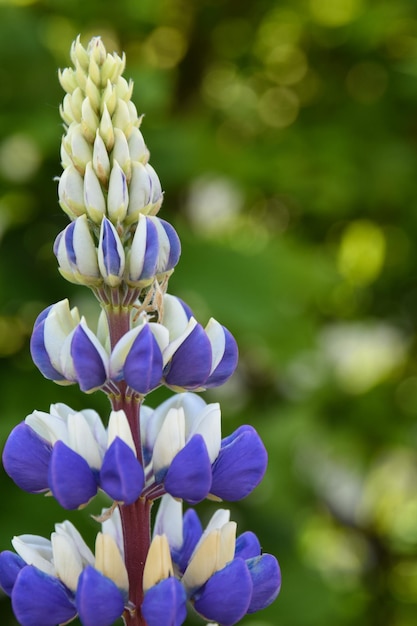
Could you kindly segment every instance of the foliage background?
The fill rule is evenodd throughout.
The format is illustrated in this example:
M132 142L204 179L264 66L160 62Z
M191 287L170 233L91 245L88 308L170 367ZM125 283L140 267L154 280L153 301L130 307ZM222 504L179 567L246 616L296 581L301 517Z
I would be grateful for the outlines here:
M74 388L60 388L42 378L29 359L28 343L34 318L42 308L67 296L86 311L95 305L83 288L69 285L59 277L51 247L56 235L68 222L57 206L55 176L60 176L59 145L62 132L58 109L62 95L55 68L67 66L69 45L79 32L85 45L92 35L101 34L108 49L127 52L127 75L135 80L134 101L146 115L142 129L166 195L161 215L174 223L183 241L183 255L169 290L187 299L203 322L212 314L235 333L241 349L240 368L230 383L207 397L222 401L225 435L242 423L253 422L265 440L271 458L267 478L250 498L231 507L241 530L256 529L265 550L278 556L283 572L283 590L277 602L263 613L243 619L244 626L317 626L330 623L339 626L413 626L417 607L417 359L415 338L417 205L417 6L413 0L199 0L0 0L0 365L1 407L0 440L3 444L11 428L35 408L46 410L51 402L65 402L77 408L94 407L105 416L109 410L103 395L85 397ZM69 517L53 500L21 493L2 471L1 480L0 549L9 548L12 535L27 532L49 535L54 523ZM87 512L68 515L91 541L97 529L87 513L98 509L97 501ZM8 597L0 597L1 624L15 625ZM198 507L206 520L214 505Z

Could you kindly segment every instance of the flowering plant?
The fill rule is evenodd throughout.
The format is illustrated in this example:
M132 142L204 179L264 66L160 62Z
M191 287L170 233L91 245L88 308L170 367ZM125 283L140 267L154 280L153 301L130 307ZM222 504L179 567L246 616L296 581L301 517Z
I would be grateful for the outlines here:
M236 500L247 496L262 480L268 459L262 440L251 426L244 426L222 438L220 405L206 403L197 392L223 384L234 372L239 354L232 334L213 318L203 327L183 301L167 292L169 278L179 260L181 245L174 227L157 216L164 195L140 130L141 119L131 99L133 84L122 77L126 59L107 52L100 38L94 38L85 49L77 38L70 51L73 65L58 74L66 94L60 111L66 127L61 146L63 171L58 184L59 203L71 222L56 238L54 249L63 278L93 290L101 309L96 329L91 329L82 315L65 300L52 304L36 318L31 341L32 360L45 377L61 385L76 384L87 394L101 389L110 399L111 411L106 428L94 409L75 410L64 404L52 404L48 411L36 410L12 430L4 448L3 461L6 471L19 487L31 493L52 494L64 509L81 509L102 490L113 503L99 516L102 523L93 554L70 521L56 525L50 539L28 534L12 539L13 550L0 553L0 585L11 598L14 612L21 626L54 626L79 618L83 626L109 626L121 617L130 626L179 626L185 622L188 604L207 621L232 626L247 614L268 606L280 590L280 571L276 557L262 553L257 537L249 531L238 536L228 510L218 509L204 531L193 507L182 513L183 501L193 506L206 498ZM145 401L147 394L163 384L176 393L154 410ZM160 503L152 534L149 511L157 499Z

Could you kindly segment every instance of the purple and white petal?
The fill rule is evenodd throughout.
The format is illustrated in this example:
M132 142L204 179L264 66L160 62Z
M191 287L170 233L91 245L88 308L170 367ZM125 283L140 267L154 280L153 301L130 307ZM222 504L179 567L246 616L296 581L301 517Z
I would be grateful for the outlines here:
M123 246L117 231L111 222L107 218L103 218L101 225L98 252L98 263L101 275L106 283L112 287L119 285L122 280L125 266L125 255Z
M210 490L212 478L211 473L211 464L205 443L201 435L194 435L182 450L180 450L171 463L164 478L164 487L166 492L175 497L182 498L191 504L195 504L203 500L208 494Z
M281 586L281 571L277 559L273 556L269 554L264 554L246 561L247 566L252 579L253 586L253 590L250 604L247 613L253 613L265 608L273 602L279 594Z
M106 381L108 377L108 363L109 359L107 353L94 334L88 327L83 318L75 330L71 340L70 352L77 381L82 391L87 392L91 392L101 387Z
M142 467L132 449L120 438L116 437L105 454L100 472L100 486L111 498L119 502L129 505L136 501L142 492L144 484L144 475Z
M79 579L75 602L83 626L111 626L116 620L122 616L124 609L124 599L123 595L114 582L89 565L82 573Z
M88 503L97 494L97 484L96 479L91 469L85 459L63 443L59 441L55 445L52 452L48 475L49 486L56 500L66 509L76 509Z
M48 442L37 435L30 426L23 422L13 429L6 442L3 452L3 464L7 473L20 488L31 493L38 493L48 490L48 471L49 463L52 452L52 447Z

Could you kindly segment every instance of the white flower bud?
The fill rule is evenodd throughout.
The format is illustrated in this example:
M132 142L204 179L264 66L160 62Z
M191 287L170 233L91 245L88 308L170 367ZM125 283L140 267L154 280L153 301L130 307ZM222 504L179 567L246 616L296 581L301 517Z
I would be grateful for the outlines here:
M84 137L80 124L75 124L70 127L67 135L67 139L65 143L66 147L69 143L70 149L69 151L74 165L79 170L81 174L84 174L87 163L91 161L93 152L90 144Z
M129 199L126 176L116 159L113 160L113 166L110 175L107 202L107 207L109 218L113 223L122 222L126 216Z
M109 80L112 81L117 70L118 64L116 59L112 54L108 53L104 62L101 68L101 74L102 86L106 85Z
M129 148L127 140L125 135L119 128L115 128L114 132L115 140L113 150L113 161L116 160L119 164L125 173L128 181L130 180L131 174L131 165Z
M63 169L64 169L72 165L72 161L70 155L67 150L67 148L65 144L65 139L67 138L64 136L61 141L60 154L61 158L61 162Z
M137 220L140 212L146 214L145 206L146 208L150 202L151 192L151 183L150 178L143 164L138 162L136 163L132 163L132 172L129 190L128 221L131 223Z
M93 60L96 65L101 67L106 59L106 50L104 45L100 37L94 37L90 42L88 48L88 52L90 55L90 67L91 65L91 60Z
M116 110L112 117L112 123L115 128L120 128L126 135L128 137L130 133L132 126L128 104L123 100L119 98L117 102Z
M81 121L83 133L87 140L93 143L99 123L99 119L93 109L89 98L85 98L82 105L82 116Z
M129 583L127 571L119 549L115 541L111 535L98 533L95 546L95 568L114 582L118 588L127 592L129 588Z
M85 91L86 95L89 99L92 106L95 112L99 113L101 100L100 92L95 83L92 79L90 75L89 75L86 82L86 87Z
M115 84L116 89L117 97L122 99L126 101L126 102L130 100L132 95L133 89L133 81L127 81L124 77L120 76L117 81L116 86Z
M81 88L84 92L86 83L87 77L86 69L88 69L88 66L85 70L77 61L75 68L75 73L77 82L80 88Z
M80 36L78 35L76 39L73 43L71 47L70 56L74 65L78 64L86 70L88 68L89 60L89 56L86 49L82 45L80 42Z
M108 110L106 105L104 105L102 116L100 121L100 125L99 130L100 130L100 134L105 144L108 151L112 150L114 143L114 131L111 117Z
M60 114L65 123L69 125L75 121L71 104L72 102L72 98L70 94L66 94L63 100L62 105L60 105Z
M93 150L93 157L92 161L94 170L101 183L105 186L107 186L110 170L110 162L106 147L102 138L100 135L99 130L97 130Z
M86 168L84 180L84 203L89 217L97 224L101 223L103 217L106 211L106 203L100 183L93 169L92 163L89 162Z
M100 87L101 85L101 74L99 65L95 59L91 56L90 59L88 70L88 76L95 84L96 85Z
M108 80L105 88L102 95L102 100L101 105L102 111L104 108L105 104L110 115L111 116L114 112L116 107L117 101L117 95L115 87L112 83Z
M148 161L149 157L149 152L145 144L143 136L141 132L138 128L134 127L129 138L128 143L129 148L130 158L132 162L138 161L144 164Z
M65 169L59 180L58 191L59 201L60 205L70 218L73 219L85 213L84 194L84 182L82 177L74 166L71 165Z
M58 70L58 75L59 81L61 85L66 92L70 94L75 90L78 85L72 68L66 68L63 70Z
M151 542L145 564L143 575L143 588L145 593L152 587L161 581L173 575L173 569L168 540L166 535L156 535Z

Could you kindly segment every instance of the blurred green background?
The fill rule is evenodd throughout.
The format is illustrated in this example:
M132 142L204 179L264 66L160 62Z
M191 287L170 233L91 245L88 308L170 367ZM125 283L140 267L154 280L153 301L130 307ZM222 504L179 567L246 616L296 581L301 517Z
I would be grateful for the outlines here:
M67 284L58 274L51 243L68 221L58 206L55 177L60 175L59 145L62 131L58 108L63 95L56 70L69 64L69 45L79 32L85 45L91 36L101 34L109 51L127 52L127 76L135 80L134 102L146 114L142 129L166 195L160 215L175 224L183 243L182 259L170 283L170 291L186 299L204 324L212 314L236 335L241 353L239 370L228 384L205 397L222 403L224 436L243 423L253 423L265 440L270 460L266 479L250 498L230 507L241 531L255 529L264 548L278 557L284 574L281 596L271 608L241 621L246 626L414 626L417 612L417 364L416 340L417 284L417 6L414 0L134 0L0 0L0 324L1 446L13 426L35 409L46 410L51 402L65 402L79 409L93 406L106 418L109 409L104 395L83 396L75 387L61 388L44 379L31 363L28 346L33 321L42 308L67 296L85 312L95 305L86 289ZM69 517L91 541L98 528L87 513L99 511L97 500L85 512L65 513L52 499L22 493L1 471L0 549L9 548L12 535L28 532L49 535L55 523ZM15 625L8 598L0 596L1 625ZM205 522L216 506L210 503L198 507ZM155 406L164 395L153 394L148 403Z

